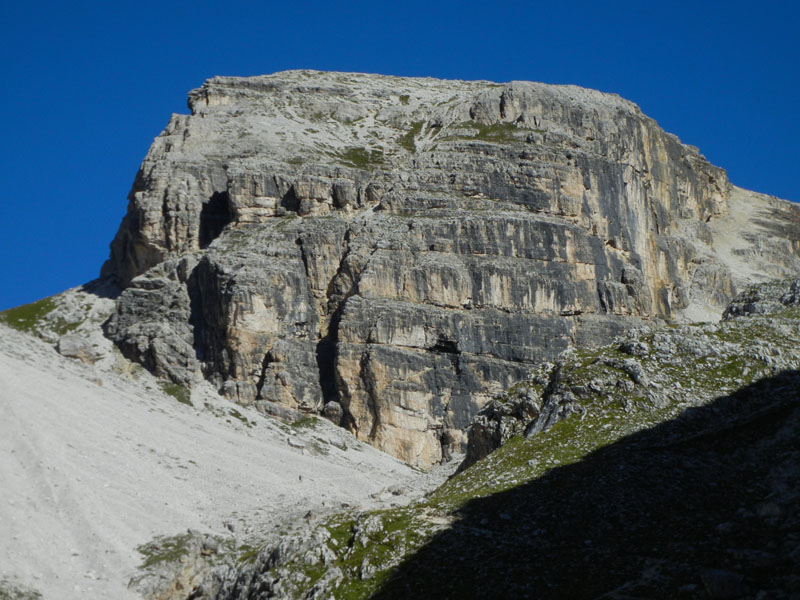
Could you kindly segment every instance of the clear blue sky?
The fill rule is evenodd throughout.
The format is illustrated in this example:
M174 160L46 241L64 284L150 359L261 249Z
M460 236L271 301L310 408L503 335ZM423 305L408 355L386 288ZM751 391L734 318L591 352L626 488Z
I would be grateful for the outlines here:
M213 75L255 75L296 68L503 81L514 79L576 84L619 94L639 104L643 111L726 170L736 185L800 201L800 118L800 52L796 37L800 11L793 2L564 2L506 1L305 2L205 1L69 2L5 0L0 7L0 43L2 135L0 226L0 310L48 295L95 278L126 208L126 196L142 158L173 112L186 112L186 93Z

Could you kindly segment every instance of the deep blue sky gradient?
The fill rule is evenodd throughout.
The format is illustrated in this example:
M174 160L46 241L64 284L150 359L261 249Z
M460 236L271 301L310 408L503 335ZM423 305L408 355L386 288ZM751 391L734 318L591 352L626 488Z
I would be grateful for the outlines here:
M726 170L736 185L800 201L798 99L800 88L800 55L796 34L800 11L793 2L533 2L499 1L311 2L206 1L70 2L5 0L0 7L0 64L3 76L0 92L3 132L0 166L4 196L0 205L0 309L34 300L95 278L126 208L126 196L142 158L173 112L186 112L186 93L213 75L254 75L298 68L501 81L524 80L574 84L617 93L639 104L643 111Z

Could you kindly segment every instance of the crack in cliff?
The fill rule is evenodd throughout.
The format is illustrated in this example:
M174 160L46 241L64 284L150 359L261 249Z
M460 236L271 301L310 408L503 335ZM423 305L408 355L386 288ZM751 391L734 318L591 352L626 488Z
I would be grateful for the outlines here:
M366 405L372 417L372 423L368 437L369 441L374 441L381 423L380 412L378 404L379 400L377 390L377 379L371 365L371 353L368 351L363 353L360 362L359 378L361 378L366 395Z
M343 413L340 425L349 429L356 429L355 420L345 404L342 400L336 371L337 349L339 334L339 328L346 301L357 293L360 270L352 264L351 257L353 250L353 243L358 234L352 226L348 226L344 234L345 247L335 274L329 282L326 292L327 305L325 309L329 316L325 333L318 341L315 351L319 382L324 404L333 401L341 402ZM345 282L345 278L350 279L349 284L343 292L338 287ZM303 259L308 274L305 254L303 254Z
M262 362L260 374L256 386L256 399L260 399L262 390L265 382L267 370L269 366L273 361L271 355L272 347L265 353L263 361Z
M450 451L450 446L453 442L453 438L445 424L443 423L439 429L437 440L440 446L441 458L440 462L441 464L449 462L452 458L452 454ZM447 412L447 406L444 411Z

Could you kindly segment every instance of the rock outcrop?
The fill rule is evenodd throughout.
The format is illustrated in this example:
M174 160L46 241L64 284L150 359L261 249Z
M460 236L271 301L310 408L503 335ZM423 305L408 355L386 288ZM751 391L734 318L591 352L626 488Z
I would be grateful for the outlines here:
M756 277L785 275L800 268L800 213L794 205L733 188L724 173L620 97L574 87L520 82L501 84L300 71L251 78L214 78L189 94L190 115L174 115L145 158L130 193L128 209L103 270L125 288L106 330L126 355L159 374L186 385L203 376L236 401L268 409L271 403L314 414L334 402L342 423L370 444L424 468L465 447L465 430L480 407L526 375L535 362L551 360L570 346L600 345L634 324L661 319L718 317L741 284Z

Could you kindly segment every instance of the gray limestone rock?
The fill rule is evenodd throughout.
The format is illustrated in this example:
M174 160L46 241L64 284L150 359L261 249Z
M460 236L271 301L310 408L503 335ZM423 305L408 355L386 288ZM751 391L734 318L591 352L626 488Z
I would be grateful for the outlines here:
M90 364L96 361L96 356L88 342L81 336L73 334L67 334L60 337L56 346L57 351L63 356L77 359Z
M489 402L480 409L467 431L468 439L466 456L459 466L459 471L464 470L503 444L515 435L523 434L530 423L539 416L542 409L542 401L535 389L528 387L519 387L514 392Z
M739 316L757 314L766 314L775 312L781 309L800 305L800 279L796 279L787 283L779 281L764 285L754 285L750 286L735 298L725 311L723 317L726 319Z
M327 403L322 410L322 415L333 423L339 425L341 422L344 415L343 410L338 401L333 400Z
M798 589L797 560L800 555L800 514L798 500L800 404L797 392L800 381L799 313L780 304L776 312L741 315L713 324L639 327L602 348L573 349L561 354L556 365L538 365L519 383L480 408L471 427L467 461L535 425L535 439L516 439L410 506L306 518L297 526L262 541L257 558L211 573L194 598L327 598L344 592L376 598L525 597L532 589L541 598L796 598ZM788 298L795 292L794 280L745 291L734 304L758 293L761 298ZM371 496L383 500L410 493L393 485ZM620 348L634 350L621 357Z
M189 94L190 115L174 115L150 149L133 183L128 208L103 271L125 288L106 331L126 355L159 375L187 385L201 375L238 403L282 406L303 413L318 413L335 401L342 409L341 423L362 439L410 463L427 468L466 446L465 430L481 406L524 377L534 363L554 359L568 347L598 345L645 321L718 316L739 285L764 273L785 275L800 268L800 212L793 205L733 188L723 172L620 97L575 87L522 82L499 84L306 71L293 71L255 78L216 77Z

